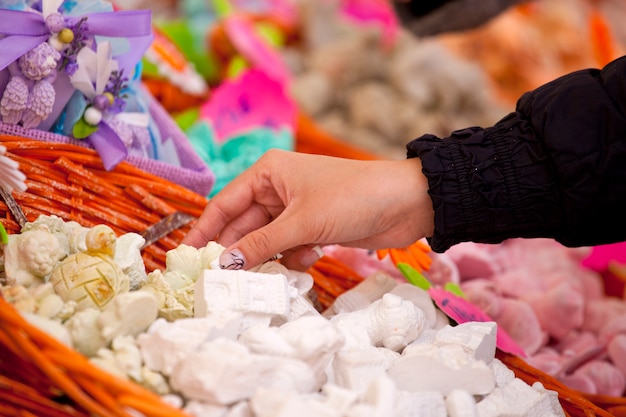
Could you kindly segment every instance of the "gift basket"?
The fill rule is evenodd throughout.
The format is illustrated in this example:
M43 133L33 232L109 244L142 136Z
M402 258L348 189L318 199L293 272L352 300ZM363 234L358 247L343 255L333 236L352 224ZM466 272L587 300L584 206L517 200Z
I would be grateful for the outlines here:
M0 32L3 51L0 63L0 123L0 133L49 142L59 142L96 149L105 169L110 170L124 160L142 169L203 194L208 195L214 180L213 174L194 152L183 133L169 115L141 84L141 59L153 40L150 10L116 11L109 2L89 1L70 3L55 0L39 2L35 9L27 2L0 2L3 25Z
M10 303L0 297L0 319L3 324L0 337L0 409L6 415L46 415L63 417L95 415L102 416L131 416L139 414L146 416L184 416L180 409L163 402L162 398L133 382L109 373L93 364L83 356L25 319ZM624 399L588 395L572 390L548 375L530 366L523 359L498 349L495 356L521 379L530 385L540 382L546 389L555 391L566 416L591 416L606 417L623 415ZM326 295L318 299L320 309L331 304L335 299L361 282L363 278L348 267L331 258L324 257L309 271L317 282L313 292Z
M145 416L187 416L178 409L165 403L155 394L135 384L121 379L105 372L88 362L86 358L26 321L9 303L0 297L0 319L3 325L0 331L0 411L3 415L71 417L96 416L133 416L138 412Z

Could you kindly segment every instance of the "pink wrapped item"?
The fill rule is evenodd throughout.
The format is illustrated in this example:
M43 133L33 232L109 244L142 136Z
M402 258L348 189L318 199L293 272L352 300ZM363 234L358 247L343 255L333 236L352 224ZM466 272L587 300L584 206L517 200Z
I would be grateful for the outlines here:
M503 298L502 302L503 306L502 312L495 320L525 351L529 355L535 352L548 341L547 333L541 329L540 323L531 307L527 303L515 299Z
M584 320L581 327L582 330L587 330L592 332L596 332L616 317L626 314L626 303L621 299L613 297L605 297L607 298L590 300L586 304Z
M607 349L608 357L617 368L626 376L626 334L619 334L612 339L609 343Z
M620 298L606 296L602 274L583 266L591 252L590 248L567 248L550 239L512 239L497 245L490 245L467 242L452 247L446 253L433 255L437 260L426 273L427 277L448 276L454 268L449 265L451 261L456 267L461 287L468 299L495 320L528 354L528 363L553 376L571 387L585 392L620 397L626 388L626 301Z
M483 278L492 276L501 268L494 261L492 254L490 253L488 245L474 244L462 244L464 243L453 246L445 253L457 267L461 280L468 280L478 278Z
M535 353L527 358L526 361L531 365L538 369L542 370L546 373L553 376L559 374L563 368L565 359L558 350L550 347L543 347Z
M495 319L501 315L503 308L503 297L496 285L491 281L487 279L476 279L464 283L463 290L466 297L470 302L478 307L489 316ZM432 269L428 272L429 278Z
M622 314L614 317L608 321L599 329L598 334L599 340L604 344L608 344L612 339L618 335L622 334L626 334L626 314Z
M537 292L519 297L530 305L534 311L543 329L553 338L557 340L563 339L572 331L580 327L582 324L584 317L585 300L582 292L568 281L563 281L544 292Z
M626 378L623 373L608 361L600 360L593 360L584 364L574 371L570 378L577 378L586 379L587 383L591 382L592 386L590 391L588 387L586 392L594 394L600 394L615 397L622 397L626 384ZM561 380L565 382L571 376L564 376Z

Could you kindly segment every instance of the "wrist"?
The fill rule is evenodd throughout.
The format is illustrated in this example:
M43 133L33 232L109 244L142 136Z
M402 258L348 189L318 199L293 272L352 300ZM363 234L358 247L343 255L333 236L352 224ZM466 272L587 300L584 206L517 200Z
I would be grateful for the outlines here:
M428 193L429 187L427 178L422 171L422 161L418 158L412 158L404 161L410 168L410 173L412 180L410 184L411 189L407 189L407 192L413 192L415 201L414 204L414 213L413 211L414 220L419 227L418 233L420 237L432 237L434 232L434 210L432 200Z

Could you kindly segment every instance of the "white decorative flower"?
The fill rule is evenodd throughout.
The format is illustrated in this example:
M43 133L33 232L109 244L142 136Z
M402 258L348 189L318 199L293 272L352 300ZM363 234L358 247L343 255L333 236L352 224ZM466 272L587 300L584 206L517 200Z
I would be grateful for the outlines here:
M98 43L97 51L87 48L81 49L77 56L78 69L70 78L72 85L86 96L89 100L93 100L97 95L103 94L113 72L118 70L118 62L112 58L111 44L107 42Z

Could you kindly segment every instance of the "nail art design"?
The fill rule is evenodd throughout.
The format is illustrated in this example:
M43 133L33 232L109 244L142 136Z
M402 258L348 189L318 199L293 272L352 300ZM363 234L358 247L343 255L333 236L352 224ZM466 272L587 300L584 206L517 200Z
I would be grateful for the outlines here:
M243 269L245 263L245 259L242 253L237 249L232 250L224 253L220 256L219 265L221 269L234 270L238 270Z

